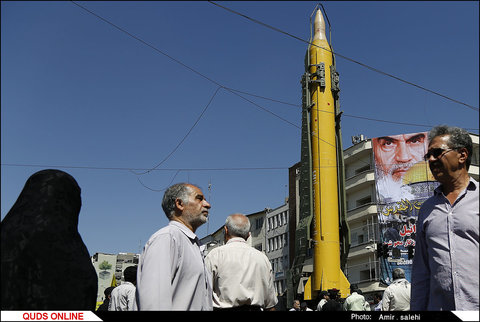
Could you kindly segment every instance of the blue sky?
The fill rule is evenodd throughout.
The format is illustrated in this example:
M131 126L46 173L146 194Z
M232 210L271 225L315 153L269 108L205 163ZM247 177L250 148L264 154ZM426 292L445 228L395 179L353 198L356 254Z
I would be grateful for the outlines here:
M7 214L30 175L44 168L57 168L74 175L82 190L82 208L79 221L79 231L90 253L139 252L150 235L168 223L160 204L164 189L172 182L187 181L199 185L212 205L210 222L196 230L201 238L219 228L230 213L239 212L248 214L282 205L287 194L288 168L300 160L301 108L243 94L250 102L222 88L218 85L292 104L301 105L301 78L307 44L227 11L208 2L159 1L137 2L121 1L95 2L81 1L77 3L126 31L128 35L71 2L8 1L1 4L1 217ZM334 51L348 59L337 56L337 69L340 74L343 148L351 146L351 135L364 134L367 138L429 130L431 125L443 123L465 127L478 134L479 78L479 2L398 2L328 1L323 3L332 26L332 43ZM310 37L309 20L317 2L303 1L234 1L217 3L306 40ZM465 106L371 70L350 60L356 61L474 107ZM157 169L141 175L141 169L151 169L160 163Z

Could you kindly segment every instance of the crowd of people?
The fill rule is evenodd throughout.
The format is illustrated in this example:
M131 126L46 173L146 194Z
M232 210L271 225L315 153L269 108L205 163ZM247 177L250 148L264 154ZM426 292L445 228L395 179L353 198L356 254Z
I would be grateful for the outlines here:
M404 270L400 268L396 268L393 272L393 277L394 281L384 290L383 295L379 292L374 294L374 298L373 303L369 303L365 298L361 289L355 284L350 284L350 295L343 299L340 295L338 290L334 289L327 291L320 291L318 298L318 302L315 311L406 311L410 311L410 284L405 278L405 274ZM314 311L313 309L307 307L307 303L294 300L291 311Z
M190 183L177 183L168 188L163 196L162 207L169 221L168 225L155 232L146 243L137 266L128 267L124 272L125 282L113 289L105 290L106 302L110 311L135 310L216 310L261 311L274 310L278 302L274 287L272 267L265 254L248 245L247 240L250 234L250 221L245 215L237 213L228 216L224 226L225 244L212 250L204 257L195 231L208 220L210 205L200 188ZM411 283L406 280L403 269L393 270L393 281L384 292L382 297L376 296L373 310L479 310L479 283L478 261L479 223L478 183L467 174L472 155L472 143L469 134L462 129L439 125L429 132L428 152L424 157L440 185L420 209ZM94 310L96 298L97 278L85 247L77 231L78 217L81 203L80 189L72 177L60 170L44 170L29 178L19 198L1 224L1 310ZM321 292L316 309L323 311L366 311L372 309L356 284L352 284L349 296L342 300L337 291ZM292 311L311 310L306 304L295 300ZM38 254L51 249L55 247L55 257L38 259ZM74 275L79 284L72 288L72 278L65 284L60 278ZM24 280L23 288L17 285ZM36 224L31 228L30 221Z

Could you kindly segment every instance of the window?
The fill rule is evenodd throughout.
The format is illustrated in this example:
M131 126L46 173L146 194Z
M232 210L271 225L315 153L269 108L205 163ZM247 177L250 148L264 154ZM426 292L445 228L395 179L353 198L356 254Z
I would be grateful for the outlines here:
M261 218L257 218L255 222L255 229L257 230L262 228L264 219L262 216Z
M357 240L358 244L360 244L364 243L364 235L358 235Z
M478 166L479 164L479 147L477 146L475 147L473 147L473 151L472 155L471 164L474 165Z
M355 174L357 174L370 170L370 166L369 164L367 165L362 167L355 170Z
M368 204L372 202L371 197L372 196L369 196L362 198L356 201L356 206L359 207L363 205Z
M372 269L360 271L360 281L367 281L374 280L376 276L374 268L370 268Z

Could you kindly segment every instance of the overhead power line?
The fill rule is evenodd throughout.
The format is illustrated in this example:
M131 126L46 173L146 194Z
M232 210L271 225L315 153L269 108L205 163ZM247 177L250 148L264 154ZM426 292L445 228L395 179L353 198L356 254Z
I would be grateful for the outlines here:
M80 5L73 1L70 1L75 5L91 14L124 33L136 40L137 40L172 60L186 68L198 75L215 84L220 87L216 90L218 91L221 87L222 88L235 95L250 103L260 109L270 114L295 127L301 130L301 127L284 118L279 115L239 94L239 93L219 83L185 64L179 60L165 53L159 49L145 41L97 14L90 10ZM204 113L203 111L202 113L188 133L184 137L171 153L153 168L157 168L167 160L178 148L183 142ZM321 138L318 139L333 147L335 146L334 143L328 142ZM140 173L131 172L137 175L142 175L150 172L147 170L146 172L138 174ZM212 98L209 103L210 104L213 99L215 95Z
M239 93L269 100L275 102L295 106L299 106L298 104L294 104L283 102L279 100L265 97L227 87L205 75L175 58L167 54L149 43L113 23L90 10L80 5L73 1L70 1L75 5L136 40L149 47L205 79L213 83L218 86L217 90L208 103L195 123L171 153L153 168L145 169L98 168L86 167L79 168L97 169L126 170L133 172L133 170L138 171L146 171L140 174L148 173L154 170L165 170L163 169L156 169L162 164L174 153L187 137L203 115L220 88L222 88L270 114L295 127L300 129L301 127L239 94ZM340 57L353 62L380 73L394 78L406 83L417 87L455 102L469 107L478 110L477 108L456 100L450 98L442 94L430 90L410 82L401 79L395 76L391 75L342 55L334 53ZM264 23L210 1L209 2L231 12L239 15L264 26L306 43L310 45L310 42ZM392 121L382 120L346 114L344 112L343 116L358 118L366 120L413 126L432 127L432 125L425 125ZM189 169L193 170L239 170L243 169L248 170L264 170L287 169L285 168L224 168L222 169ZM332 146L335 145L320 138L318 139ZM187 169L174 169L178 171L181 170L189 170ZM325 48L319 47L320 48L333 52ZM29 166L27 165L16 165L19 166Z
M115 24L85 7L73 1L70 1L75 5L122 32L134 39L151 48L157 52L163 55L198 75L220 87L250 103L260 109L266 112L299 129L301 129L301 127L284 118L279 115L260 105L254 102L239 94L240 93L248 95L266 99L266 98L258 95L253 94L227 87L209 77L189 66L177 59L159 49L146 41L135 35L129 32L123 28ZM166 160L164 160L154 167L155 168L161 165ZM281 101L269 98L270 101L282 102ZM328 144L333 146L333 143L327 142L320 138L323 141ZM298 39L304 41L303 39L293 36L293 37ZM180 144L184 141L185 137L181 140ZM284 34L286 32L280 31ZM177 146L174 150L175 150L179 147ZM174 151L167 157L168 158ZM212 2L213 4L217 5L217 4ZM270 27L276 30L276 28ZM286 103L292 105L292 104Z
M225 86L209 77L189 66L177 59L166 53L154 46L124 29L97 14L73 1L71 1L72 3L96 17L108 24L138 41L153 49L159 53L174 61L184 67L207 80L237 96L247 101L261 109L290 124L298 128L298 126L292 123L288 120L261 106L255 103L239 94L240 92ZM245 92L241 92L242 93L246 94Z
M245 18L250 21L263 26L270 29L283 34L300 41L327 51L337 56L354 63L373 71L388 77L395 79L399 81L410 85L444 98L458 104L463 105L467 107L476 111L479 111L479 108L457 100L445 95L409 81L403 79L394 75L390 74L378 69L353 59L339 53L326 48L321 47L310 42L304 39L289 33L253 18L224 6L218 4L212 1L207 1L212 4L225 10Z
M171 171L232 171L252 171L275 170L285 170L290 168L288 167L232 167L210 168L171 168L153 169L149 168L115 167L82 166L60 165L49 165L31 164L9 163L1 163L0 166L19 167L51 168L73 169L96 170L126 171L162 171L166 172Z
M192 68L175 58L162 51L156 47L147 42L135 35L106 19L85 7L73 1L70 1L75 5L101 20L117 29L147 46L161 54L165 56L179 64L188 69L192 72L198 75L219 86L224 87L212 79Z
M253 22L264 26L277 32L281 33L305 43L309 44L330 52L344 59L360 65L366 68L418 88L439 96L456 103L467 107L474 110L479 111L479 108L457 100L419 85L405 80L393 75L382 71L341 54L313 44L306 40L260 21L216 3L212 1L208 1L212 4L237 15L239 15ZM188 69L194 73L219 86L224 88L228 91L233 93L241 91L232 89L223 85L191 67L161 50L117 25L99 15L85 7L73 1L70 1L75 5L91 14L124 33L158 52ZM273 113L277 117L279 116ZM249 93L243 92L245 94ZM244 98L237 94L240 97Z
M431 124L423 124L403 122L386 120L371 118L363 116L354 115L346 113L343 113L342 116L360 119L371 121L388 123L393 124L405 125L412 126L427 128L431 128L435 126ZM302 107L301 104L296 104L283 101L263 96L242 91L235 89L230 88L230 90L262 99L278 103L295 107L300 108ZM474 130L478 131L480 128L464 128L467 130ZM331 113L329 112L320 110L320 112Z
M223 87L219 86L215 91L208 103L204 108L199 116L191 127L180 141L175 147L165 158L152 168L144 172L140 173L136 173L136 172L132 170L133 173L137 175L143 175L148 173L156 169L170 158L173 154L180 146L186 139L190 134L194 128L198 123L205 113L215 97L220 89Z

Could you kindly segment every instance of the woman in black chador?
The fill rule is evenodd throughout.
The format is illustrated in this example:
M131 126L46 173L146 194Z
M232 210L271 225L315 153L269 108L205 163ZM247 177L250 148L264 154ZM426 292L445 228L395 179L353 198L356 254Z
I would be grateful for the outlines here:
M65 172L57 170L44 170L31 175L16 202L1 223L1 310L95 310L97 294L97 276L86 247L78 231L78 218L81 206L80 188L74 178Z

